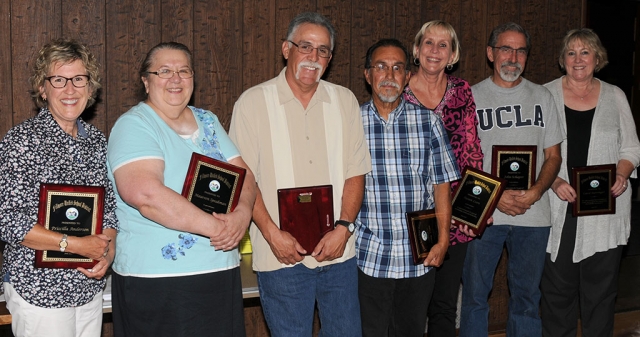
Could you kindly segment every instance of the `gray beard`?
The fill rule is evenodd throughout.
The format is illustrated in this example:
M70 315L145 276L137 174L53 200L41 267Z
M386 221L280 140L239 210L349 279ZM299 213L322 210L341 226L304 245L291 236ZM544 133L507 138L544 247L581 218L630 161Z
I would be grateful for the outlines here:
M510 71L503 69L501 64L501 67L499 73L500 77L503 81L508 82L515 82L519 78L522 73L522 69L521 68L515 71Z
M400 95L402 93L395 95L389 95L389 96L378 93L377 95L382 102L388 103L392 103L396 101Z

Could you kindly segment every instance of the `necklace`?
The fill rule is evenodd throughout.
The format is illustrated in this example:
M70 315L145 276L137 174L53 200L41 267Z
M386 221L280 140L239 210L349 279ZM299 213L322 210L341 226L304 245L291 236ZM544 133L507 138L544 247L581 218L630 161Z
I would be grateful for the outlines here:
M567 83L567 88L576 96L579 98L580 98L581 101L592 92L595 87L595 85L592 85L592 88L584 95L582 96L578 95Z

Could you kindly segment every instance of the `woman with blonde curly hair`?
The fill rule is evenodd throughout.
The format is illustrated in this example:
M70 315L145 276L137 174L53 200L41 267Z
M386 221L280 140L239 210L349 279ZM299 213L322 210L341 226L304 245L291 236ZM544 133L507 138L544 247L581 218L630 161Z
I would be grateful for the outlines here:
M107 145L105 135L94 126L83 121L80 116L95 100L96 91L100 88L99 65L87 47L75 41L60 38L44 46L39 52L31 79L34 100L40 110L36 116L11 128L0 144L0 239L6 242L2 272L4 292L8 308L12 316L12 329L15 336L100 336L102 317L102 293L106 281L104 275L114 258L116 232L118 225L115 213L116 203L113 188L107 176L106 157ZM61 233L46 228L38 222L39 188L44 183L96 186L105 187L103 234L82 236ZM63 269L55 268L38 268L34 265L36 249L77 254L98 261L92 268Z

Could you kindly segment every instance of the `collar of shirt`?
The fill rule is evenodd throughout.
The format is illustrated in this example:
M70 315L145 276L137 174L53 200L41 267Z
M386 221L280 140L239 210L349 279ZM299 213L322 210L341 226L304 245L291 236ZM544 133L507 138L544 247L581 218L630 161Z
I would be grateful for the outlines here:
M296 100L297 99L294 95L286 80L285 73L287 67L284 67L283 69L276 79L276 85L278 93L279 99L279 103L283 105L292 100ZM312 106L314 101L317 100L322 102L331 103L330 97L324 86L323 81L324 80L320 80L317 88L312 98L308 107Z
M405 111L406 104L406 100L404 98L402 94L399 97L401 101L397 107L392 111L391 111L387 120L381 117L374 103L373 98L368 102L369 108L368 110L370 114L374 115L381 123L386 124L393 124L396 119Z
M61 136L66 135L66 138L70 136L66 133L65 133L57 122L48 108L44 107L40 109L39 116L45 120L47 125L53 130L55 130L59 134L56 136ZM81 118L79 116L76 121L77 127L77 134L78 138L86 138L90 137L88 133Z

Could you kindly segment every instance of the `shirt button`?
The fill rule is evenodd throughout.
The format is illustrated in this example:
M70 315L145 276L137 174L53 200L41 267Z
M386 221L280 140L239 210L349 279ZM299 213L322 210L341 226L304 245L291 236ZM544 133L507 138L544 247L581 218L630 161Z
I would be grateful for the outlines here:
M311 159L309 162L311 165L313 163Z

